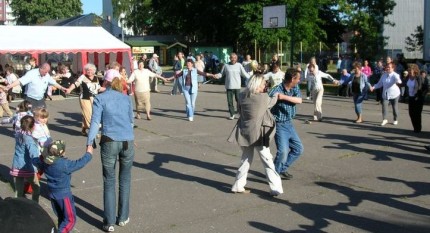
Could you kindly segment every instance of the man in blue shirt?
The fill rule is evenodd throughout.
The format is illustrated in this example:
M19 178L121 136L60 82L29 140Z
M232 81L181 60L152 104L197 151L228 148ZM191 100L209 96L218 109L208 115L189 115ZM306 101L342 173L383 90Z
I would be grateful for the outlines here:
M275 140L277 148L277 154L274 162L276 171L285 179L291 179L293 176L287 172L288 169L303 152L303 146L299 137L295 129L292 121L296 113L296 104L302 103L302 99L300 90L298 84L300 81L300 72L296 69L288 69L285 74L285 77L282 84L275 87L269 92L269 96L273 97L277 92L287 96L281 100L278 100L276 104L271 110L276 122L276 129Z
M48 85L54 86L62 91L66 91L66 88L57 83L49 74L50 69L50 65L48 63L44 63L41 67L37 69L33 69L29 71L21 78L17 80L11 84L6 87L9 89L18 85L23 85L23 86L27 85L26 92L26 98L32 105L32 109L39 108L46 108L44 96L47 89Z
M341 96L345 97L347 96L351 96L351 94L348 88L348 85L351 80L350 76L351 76L346 69L342 69L339 83L340 83L338 91L338 95Z

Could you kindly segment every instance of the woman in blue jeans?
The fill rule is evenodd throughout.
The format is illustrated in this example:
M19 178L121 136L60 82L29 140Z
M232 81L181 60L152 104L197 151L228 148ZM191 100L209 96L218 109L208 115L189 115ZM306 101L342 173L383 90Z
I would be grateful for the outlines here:
M92 116L87 143L87 147L92 146L100 126L103 126L101 130L102 135L100 140L102 168L103 174L103 195L104 201L103 230L107 232L114 232L114 225L125 226L129 221L129 204L130 192L131 170L134 158L134 147L133 116L132 103L130 99L127 95L122 94L122 84L119 77L115 77L108 86L107 90L101 94L97 95L94 100ZM115 169L117 161L120 163L119 168L119 186L118 211L116 208L116 193L115 189L116 185Z
M352 78L349 84L351 87L351 91L353 95L354 106L355 108L355 112L357 116L356 123L362 123L363 120L362 115L362 102L365 100L366 96L368 90L372 90L371 84L368 82L368 78L367 77L361 70L362 68L361 63L357 62L353 64L353 73Z
M164 79L164 81L170 81L176 78L179 85L182 89L186 104L186 113L189 121L193 121L194 114L195 108L195 104L198 92L198 75L209 77L214 77L214 75L197 70L194 66L194 62L191 58L186 61L186 68L181 71L174 76L169 78Z

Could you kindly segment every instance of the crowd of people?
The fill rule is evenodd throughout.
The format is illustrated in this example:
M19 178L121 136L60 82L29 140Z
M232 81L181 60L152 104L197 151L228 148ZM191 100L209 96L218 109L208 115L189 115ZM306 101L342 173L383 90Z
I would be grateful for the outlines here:
M150 92L159 92L157 85L159 79L165 82L174 81L171 96L180 93L184 96L187 120L193 121L199 86L208 78L225 80L228 120L239 119L227 141L238 143L242 151L241 161L231 191L235 193L251 193L246 189L248 172L253 161L254 151L258 152L264 167L271 196L277 196L283 193L282 179L288 180L294 178L289 170L305 149L294 126L297 105L303 102L299 83L306 80L306 98L313 101L314 111L309 122L322 122L323 78L339 86L338 94L342 96L352 96L357 123L363 123L363 104L368 92L377 92L376 99L382 103L382 127L388 123L388 105L392 106L394 126L398 124L398 103L401 98L407 99L414 132L418 133L422 131L421 115L425 99L429 89L429 78L427 72L414 64L406 65L386 59L385 64L380 60L372 70L368 60L354 62L350 67L338 63L339 80L320 70L315 58L311 58L303 73L300 66L282 71L280 62L276 53L267 67L251 59L249 54L241 64L236 53L230 53L230 62L225 64L219 69L214 67L216 61L211 54L211 63L204 62L206 54L185 58L183 52L178 52L175 57L172 77L163 77L157 54L153 54L151 60L144 57L136 62L136 67L128 78L126 69L116 62L110 63L101 81L96 75L97 67L90 63L85 65L83 74L75 80L70 80L70 72L66 66L59 66L58 74L52 75L50 64L44 63L30 70L21 78L15 77L12 69L6 68L5 86L0 87L1 118L4 111L8 117L2 120L2 124L13 123L16 142L10 174L15 184L15 197L25 197L27 181L31 187L33 201L39 201L41 175L45 174L53 211L58 216L58 232L71 232L76 222L76 213L70 186L71 174L85 166L91 160L96 138L100 135L100 149L103 179L103 231L113 232L115 225L124 226L129 223L131 172L134 156L134 119L141 119L144 111L147 120L151 120ZM74 162L65 158L65 141L51 139L48 127L49 113L45 102L46 94L50 86L69 94L78 87L82 117L82 133L87 139L84 156ZM20 87L25 89L25 97L13 114L8 105ZM119 162L119 195L116 201L116 166ZM276 146L276 156L271 155L270 144L274 138ZM130 94L135 98L134 114ZM396 64L404 67L399 69ZM61 81L64 76L66 81Z

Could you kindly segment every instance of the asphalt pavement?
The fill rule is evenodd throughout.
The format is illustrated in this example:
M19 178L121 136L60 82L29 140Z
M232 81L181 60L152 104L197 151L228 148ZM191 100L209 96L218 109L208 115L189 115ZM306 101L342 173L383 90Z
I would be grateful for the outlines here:
M400 104L399 125L393 125L390 111L389 125L380 126L382 110L375 100L365 101L363 105L364 123L356 124L352 99L329 95L323 96L323 122L305 124L313 112L313 104L306 100L298 106L296 119L294 124L304 145L304 153L291 168L292 180L283 180L284 194L274 198L269 196L269 189L261 162L256 154L248 178L247 188L251 190L251 194L235 194L230 191L240 160L240 147L226 141L236 121L228 119L227 103L224 86L208 84L201 87L198 94L194 122L189 122L186 117L184 99L182 95L170 96L171 84L160 86L161 93L151 93L152 121L136 120L137 127L135 131L136 152L132 175L132 188L130 212L130 223L124 227L115 226L115 232L194 233L217 232L223 233L244 232L430 232L430 153L422 147L430 143L430 105L423 106L423 133L413 133L406 104ZM100 153L96 148L93 160L84 168L73 174L72 189L75 199L78 219L74 232L101 232L103 204L102 199L103 192ZM81 116L78 98L47 101L50 114L49 128L53 138L66 140L66 156L75 160L84 154L86 138L80 134ZM12 126L0 126L0 197L4 198L13 195L8 173L14 151L14 142ZM40 205L55 219L47 194L45 178L43 178ZM272 142L272 153L276 153L276 146Z

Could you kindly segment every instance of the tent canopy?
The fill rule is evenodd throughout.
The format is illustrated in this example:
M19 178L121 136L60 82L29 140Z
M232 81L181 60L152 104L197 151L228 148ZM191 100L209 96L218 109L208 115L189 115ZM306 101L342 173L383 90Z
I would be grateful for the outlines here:
M72 69L76 72L82 71L84 66L89 62L94 64L103 70L106 63L116 61L123 65L130 72L132 67L131 50L129 46L118 39L101 27L67 26L0 26L0 54L29 54L42 62L47 60L45 54L58 54L63 53L68 54L70 53L77 54L77 58L73 62Z
M13 54L18 53L75 53L82 52L92 53L96 52L101 53L103 52L108 53L126 52L130 53L130 47L126 44L119 40L101 27L87 27L65 26L0 26L0 30L1 34L0 39L0 53L9 53Z

